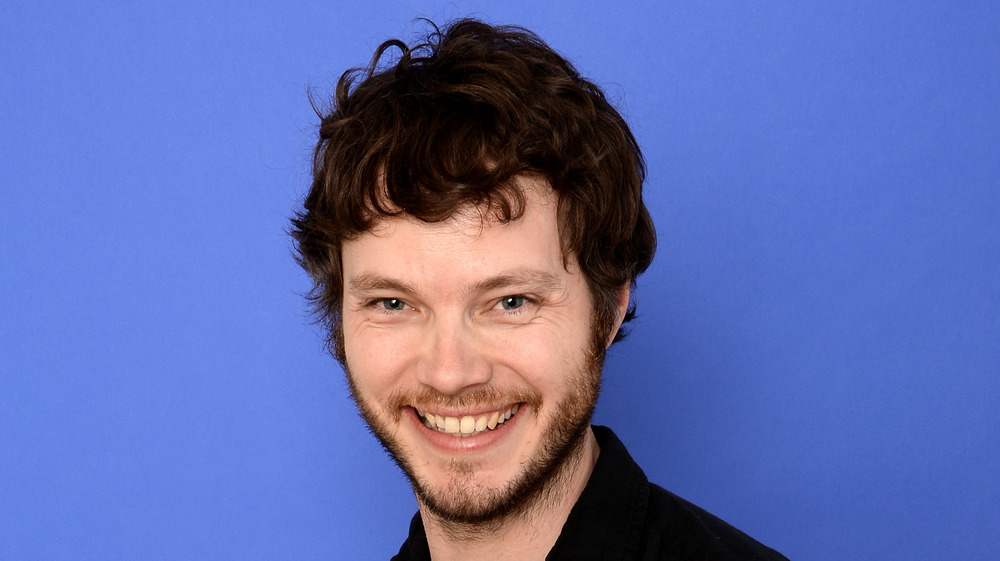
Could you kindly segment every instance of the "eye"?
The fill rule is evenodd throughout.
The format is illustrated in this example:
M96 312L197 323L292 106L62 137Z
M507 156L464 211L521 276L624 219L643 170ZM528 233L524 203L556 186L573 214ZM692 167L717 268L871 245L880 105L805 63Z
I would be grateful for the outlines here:
M392 311L401 311L406 310L407 306L405 302L399 299L393 298L386 298L380 300L380 304L385 310Z
M525 297L518 295L514 295L512 296L507 296L501 299L499 303L502 309L507 310L515 310L521 307L525 304Z

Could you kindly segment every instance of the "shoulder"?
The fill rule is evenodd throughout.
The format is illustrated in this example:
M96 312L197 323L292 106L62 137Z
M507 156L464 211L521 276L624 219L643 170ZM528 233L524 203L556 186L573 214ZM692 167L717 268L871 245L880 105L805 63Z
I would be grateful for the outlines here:
M689 561L709 559L721 561L751 560L788 561L783 555L763 545L741 531L707 511L679 497L657 485L650 483L644 542L640 548L643 553L641 559L655 559L675 561Z
M570 513L559 538L547 557L548 561L564 560L603 559L647 561L787 561L782 555L768 548L712 514L650 482L613 432L605 427L592 426L601 451L587 484Z

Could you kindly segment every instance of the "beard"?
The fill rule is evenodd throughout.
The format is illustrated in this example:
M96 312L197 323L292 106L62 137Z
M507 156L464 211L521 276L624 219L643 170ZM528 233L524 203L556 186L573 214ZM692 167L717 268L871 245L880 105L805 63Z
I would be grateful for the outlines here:
M405 446L395 437L393 427L400 422L404 408L415 404L456 405L462 407L474 405L517 402L528 406L536 417L543 408L538 392L482 388L457 396L448 396L427 388L419 392L396 392L381 405L366 401L359 391L346 361L342 361L352 396L369 429L408 478L420 503L432 514L448 526L466 531L477 527L485 531L506 520L524 516L534 508L547 504L548 497L558 497L565 488L564 481L581 459L581 454L599 394L604 355L605 331L594 326L590 349L581 349L581 359L575 372L563 382L567 390L547 415L540 433L542 439L534 453L511 479L494 488L474 481L477 465L474 460L454 458L448 466L454 475L446 485L434 487L418 475Z

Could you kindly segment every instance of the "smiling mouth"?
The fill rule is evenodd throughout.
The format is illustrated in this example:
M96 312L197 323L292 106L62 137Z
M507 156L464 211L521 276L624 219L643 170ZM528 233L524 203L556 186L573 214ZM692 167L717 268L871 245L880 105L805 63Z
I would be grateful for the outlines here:
M425 426L431 429L456 437L462 438L474 436L497 428L501 426L518 412L520 404L516 404L504 410L495 411L491 413L477 416L466 415L461 417L443 416L421 410L417 410L418 415Z

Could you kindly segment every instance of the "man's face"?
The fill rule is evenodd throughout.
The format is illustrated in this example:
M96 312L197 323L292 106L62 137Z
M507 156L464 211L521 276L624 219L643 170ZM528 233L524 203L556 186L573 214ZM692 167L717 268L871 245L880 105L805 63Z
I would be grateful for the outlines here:
M564 260L558 233L556 197L546 185L523 180L528 205L522 218L503 225L482 217L478 209L470 209L442 223L427 224L405 216L386 220L370 232L343 244L344 301L342 319L346 367L354 396L369 425L410 478L421 504L443 519L459 522L480 522L508 515L529 503L580 452L597 396L605 341L593 341L591 296L575 259Z

